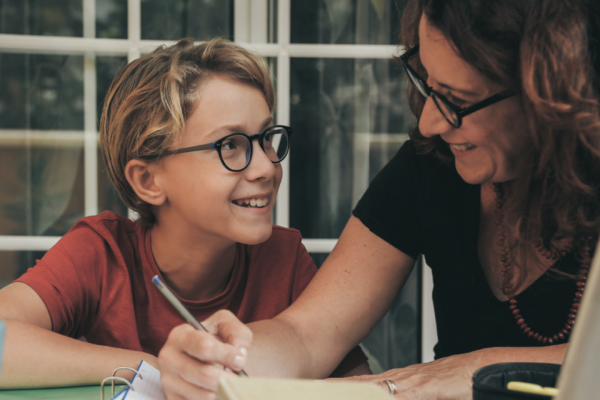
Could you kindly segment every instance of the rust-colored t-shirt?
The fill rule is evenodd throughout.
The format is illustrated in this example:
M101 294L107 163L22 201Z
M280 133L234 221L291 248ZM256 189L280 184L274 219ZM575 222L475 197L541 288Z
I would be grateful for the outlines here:
M185 321L151 283L152 276L161 275L152 255L149 232L127 218L106 211L96 216L83 218L33 267L17 280L31 286L46 304L55 332L75 338L83 336L91 343L145 352L156 356L166 341L170 331ZM256 245L237 244L235 262L229 283L225 291L216 297L205 301L180 300L198 320L203 321L218 310L229 309L243 322L247 323L275 317L299 297L316 272L316 267L301 241L301 234L296 230L274 226L272 235L266 242ZM367 360L358 346L351 351L333 374L341 375Z

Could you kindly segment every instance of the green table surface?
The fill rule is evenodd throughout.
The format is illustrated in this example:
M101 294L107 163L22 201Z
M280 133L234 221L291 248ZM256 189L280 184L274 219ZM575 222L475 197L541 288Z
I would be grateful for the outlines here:
M84 387L54 388L50 389L37 389L15 390L0 390L0 400L10 400L33 399L39 400L43 399L54 400L100 400L100 386L86 386ZM110 383L104 387L105 393L105 400L111 399L111 394ZM115 395L116 395L127 386L122 385L115 387Z

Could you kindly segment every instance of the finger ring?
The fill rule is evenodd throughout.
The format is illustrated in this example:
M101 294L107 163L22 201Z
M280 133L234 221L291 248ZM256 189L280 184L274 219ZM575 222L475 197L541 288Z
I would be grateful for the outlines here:
M389 389L391 395L395 395L397 392L397 388L395 384L392 380L386 379L387 380L382 381L386 383Z

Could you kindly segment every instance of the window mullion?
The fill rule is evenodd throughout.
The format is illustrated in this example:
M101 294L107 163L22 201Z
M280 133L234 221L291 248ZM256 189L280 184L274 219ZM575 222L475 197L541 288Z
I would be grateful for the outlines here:
M277 59L277 123L281 125L290 125L290 58L288 48L290 41L291 0L278 0L277 27L277 36L279 48L279 53ZM276 224L285 227L289 227L290 168L290 157L292 156L291 151L282 163L283 173L282 181L279 189L278 198L276 205Z
M131 62L140 57L141 37L141 0L128 0L128 39L129 43L128 62Z

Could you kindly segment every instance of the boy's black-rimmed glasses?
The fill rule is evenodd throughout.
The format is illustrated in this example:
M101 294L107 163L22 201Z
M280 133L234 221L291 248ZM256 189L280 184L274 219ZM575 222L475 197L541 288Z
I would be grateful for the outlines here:
M454 104L443 95L430 87L423 78L419 76L416 72L408 63L408 59L418 51L420 45L416 45L399 57L400 60L410 80L417 90L425 100L431 96L438 109L447 121L451 125L455 128L459 128L462 124L462 119L466 116L483 108L515 95L514 91L508 90L498 93L466 108L462 108Z
M290 138L292 131L291 127L281 125L277 125L268 128L258 134L248 136L242 133L233 133L211 143L199 145L179 149L164 151L160 157L171 155L204 150L216 150L224 167L230 171L237 172L244 170L250 163L253 151L252 140L257 139L260 146L270 160L274 163L280 163L286 156L289 150L290 144Z

